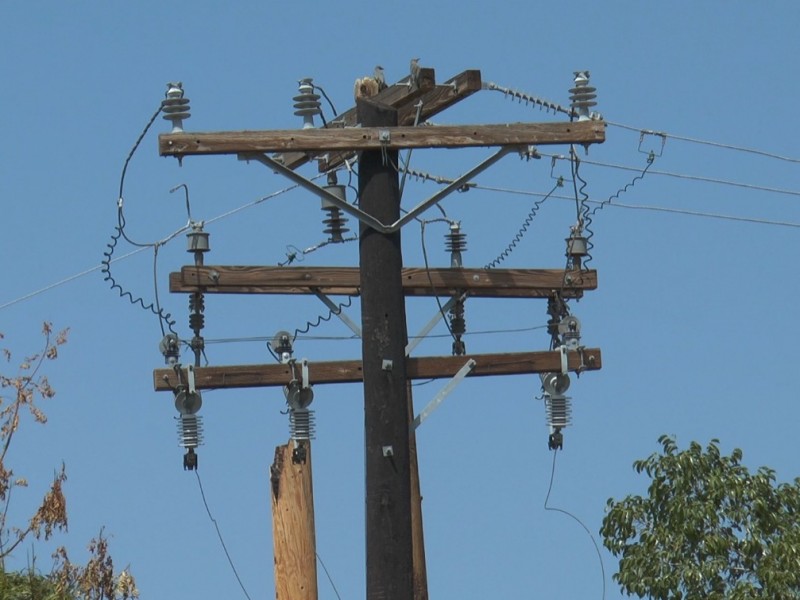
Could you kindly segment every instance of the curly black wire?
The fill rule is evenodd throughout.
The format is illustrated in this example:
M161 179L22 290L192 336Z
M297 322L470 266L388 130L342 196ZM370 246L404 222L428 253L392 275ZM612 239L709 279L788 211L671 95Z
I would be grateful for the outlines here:
M123 289L112 275L111 270L112 258L120 238L137 247L154 247L155 251L154 262L154 272L158 245L150 243L144 244L135 242L128 237L125 232L126 222L123 211L124 198L123 194L124 184L128 166L133 156L147 133L162 110L163 104L160 104L149 120L128 154L124 163L120 178L119 193L117 207L117 216L118 222L104 253L104 257L101 261L101 272L104 276L104 281L108 281L112 290L118 290L120 297L125 298L133 305L139 305L143 309L151 312L159 318L159 323L163 336L165 332L165 323L171 333L177 335L174 329L176 321L171 318L171 314L164 311L158 304L156 286L156 301L147 305L142 297L134 298L133 294Z
M648 154L647 163L644 169L627 184L598 205L591 211L592 215L606 206L606 205L611 203L614 199L618 199L622 194L627 192L630 188L634 187L636 183L644 178L650 168L654 164L656 156L652 151Z
M500 264L507 258L520 242L532 223L540 207L558 188L563 186L563 178L560 177L555 185L546 195L535 202L517 233L512 240L502 252L493 260L485 265L484 269L488 270L496 267Z
M648 156L646 165L642 171L623 187L619 189L613 194L596 206L590 211L587 203L588 195L582 202L582 217L583 226L586 232L587 251L589 254L583 264L584 268L592 261L591 250L594 246L591 240L594 235L594 231L591 227L593 221L592 217L600 210L635 186L637 182L643 179L655 161L655 154L651 151ZM578 168L576 165L575 173L582 183L581 192L587 183L578 175Z
M360 289L357 289L356 294L349 294L345 300L337 304L335 309L328 309L327 313L320 314L314 321L307 321L303 327L295 329L293 334L292 341L296 340L298 335L305 334L311 330L319 326L324 322L328 322L335 316L339 315L343 310L352 306L353 299L360 295Z
M103 253L104 257L101 261L102 266L101 271L104 276L104 281L109 281L111 290L118 290L120 298L127 298L132 305L139 305L143 309L151 312L158 317L162 332L164 334L164 324L166 324L170 332L177 336L177 332L174 330L175 320L171 318L171 314L166 312L161 308L156 308L154 301L146 305L142 297L134 298L131 292L124 290L117 282L111 273L111 262L114 251L122 235L122 228L116 226L116 233L112 234L110 243L107 244L107 250Z

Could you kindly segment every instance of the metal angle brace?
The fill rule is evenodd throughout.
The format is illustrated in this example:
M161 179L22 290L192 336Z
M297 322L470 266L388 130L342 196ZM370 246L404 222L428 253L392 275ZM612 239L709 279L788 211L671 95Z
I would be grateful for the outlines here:
M465 364L441 390L436 395L412 422L411 429L413 432L418 428L454 389L474 368L476 364L475 359L469 359Z
M437 310L435 315L405 347L405 355L409 357L411 353L422 340L427 336L437 323L445 317L445 313L458 301L466 298L467 294L465 293L458 296L454 296L443 306L441 310Z
M467 172L456 179L450 184L426 200L417 205L402 217L390 225L385 225L374 217L338 197L265 154L257 153L248 154L244 153L238 155L239 160L255 160L263 164L277 173L284 176L301 187L328 201L364 224L381 233L388 234L396 232L406 224L453 192L458 190L472 178L494 164L506 155L516 150L512 145L502 148Z
M330 309L332 315L334 315L338 318L353 331L358 338L362 338L362 332L359 326L343 313L343 307L334 303L328 296L317 289L313 289L313 293Z

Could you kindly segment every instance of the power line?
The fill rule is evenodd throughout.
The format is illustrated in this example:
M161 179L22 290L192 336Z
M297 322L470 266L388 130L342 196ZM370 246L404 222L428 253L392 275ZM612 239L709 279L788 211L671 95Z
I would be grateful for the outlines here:
M0 310L29 299L91 273L102 269L104 265L100 264L58 281L20 297L0 305ZM145 247L140 247L130 252L115 258L110 262L115 262L120 261L148 249Z
M548 504L553 486L555 473L557 450L553 449L553 459L550 480L546 497L544 503L544 510L558 512L563 514L575 520L585 531L590 538L594 546L600 565L602 581L602 598L605 599L606 593L606 578L604 566L601 553L597 543L593 535L583 522L576 516L566 510L554 507L550 507Z
M765 225L795 228L800 228L800 223L737 216L723 214L645 205L637 205L618 203L607 204L612 207L627 209L645 210L677 214L688 216L721 219ZM466 185L469 189L473 189L518 195L544 197L548 194L518 189L484 185L470 182ZM439 183L447 183L448 179L421 172L411 172L423 181L433 181ZM574 196L558 195L552 194L550 198L575 202ZM603 202L596 200L586 200L590 204L602 204ZM631 170L641 171L642 170L631 166Z
M274 337L274 336L259 336L228 338L205 339L206 345L211 344L238 343L249 343L253 342L262 343L271 341ZM547 328L547 325L532 326L519 328L471 331L465 333L462 335L490 335L516 333L524 333ZM352 341L360 339L353 335L348 336L298 336L297 340L316 341ZM421 337L425 339L432 338L449 338L452 336L449 334L429 334L425 336L417 336L409 335L409 340Z
M666 138L719 148L743 152L793 163L800 163L800 159L789 157L766 151L724 143L677 135L659 131L639 128L624 124L606 120L604 122L609 125L629 130L638 132L642 134L655 135Z
M105 263L100 264L70 276L0 305L1 310L34 297L77 279L104 268ZM257 199L207 220L203 223L208 224L228 217L236 213L259 204L265 201L292 190L299 186L294 185L282 189ZM115 263L148 249L151 246L141 246L128 253L111 259L109 263ZM164 245L176 237L182 232L186 230L186 227L182 227L159 242L159 245Z
M220 542L232 570L246 598L249 600L251 599L241 579L225 544L218 524L216 520L212 515L207 502L200 477L199 473L196 469L194 470L197 480L203 503L206 509L207 513L215 528Z
M641 128L604 119L599 114L595 114L596 118L611 126L637 132L643 135L655 135L665 139L669 138L681 141L752 154L793 163L800 163L800 159L777 154L772 152L730 144L685 136L649 129ZM575 115L573 109L514 89L501 86L493 82L485 82L482 89L501 92L510 99L515 99L520 103L524 102L526 106L531 104L543 110L563 113L571 116Z
M790 195L795 196L800 196L800 191L791 190L780 188L775 188L764 186L701 176L678 173L655 170L649 170L650 174L703 182L738 187L760 191ZM629 171L641 171L641 169L636 167L603 162L586 159L581 159L581 162L592 165ZM547 156L555 159L566 160L572 160L564 155L546 154L542 152L542 156Z
M635 205L615 202L615 203L605 205L614 208L643 210L676 214L688 216L728 220L774 226L780 226L794 228L800 228L800 223L745 217L715 213L672 208L648 205ZM533 192L525 190L476 185L475 189L520 195L538 196L543 197L545 193ZM550 195L551 198L570 201L574 201L574 197L562 195ZM588 200L587 203L599 205L604 203L596 200Z

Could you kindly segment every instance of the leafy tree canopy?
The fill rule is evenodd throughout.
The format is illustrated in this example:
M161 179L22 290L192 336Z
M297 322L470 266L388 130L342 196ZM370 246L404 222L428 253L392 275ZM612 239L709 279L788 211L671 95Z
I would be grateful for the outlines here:
M791 483L776 484L774 471L763 466L753 474L741 464L742 452L735 448L729 457L721 454L718 440L712 440L704 450L696 441L681 451L672 437L663 436L658 438L663 450L633 464L638 474L643 472L652 480L646 496L629 496L620 501L609 499L601 530L604 545L616 556L620 557L619 570L613 577L628 595L661 599L800 599L800 477Z

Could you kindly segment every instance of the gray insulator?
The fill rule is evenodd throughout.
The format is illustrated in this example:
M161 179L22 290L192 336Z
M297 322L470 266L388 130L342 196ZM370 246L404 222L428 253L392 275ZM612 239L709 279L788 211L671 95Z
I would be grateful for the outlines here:
M173 126L172 133L176 133L183 132L183 120L190 117L190 112L189 99L184 97L184 93L181 83L169 83L165 98L161 103L164 120L172 121Z
M292 439L296 441L305 440L311 440L315 438L315 416L313 410L303 409L290 409L289 413L290 429L290 435Z
M449 233L445 235L445 240L446 250L451 253L451 268L461 268L463 265L462 258L462 254L466 249L466 234L462 232L459 224L451 224Z
M341 210L336 207L331 207L322 210L326 210L328 214L328 218L324 219L322 223L326 226L322 233L329 235L329 241L334 242L344 242L343 234L344 234L350 231L345 225L348 220L342 216Z
M586 120L590 119L590 108L597 105L596 98L596 88L589 85L589 71L579 71L575 72L574 87L569 90L570 92L571 107L578 116L580 120Z
M561 395L552 395L546 394L544 395L547 424L554 429L561 429L568 426L572 423L572 417L571 398Z
M321 110L320 95L315 93L311 77L300 81L298 90L299 94L293 98L295 111L294 114L303 117L303 128L314 128L313 116L321 114Z
M202 417L195 414L181 414L178 419L179 446L186 448L196 448L203 443L203 434Z

